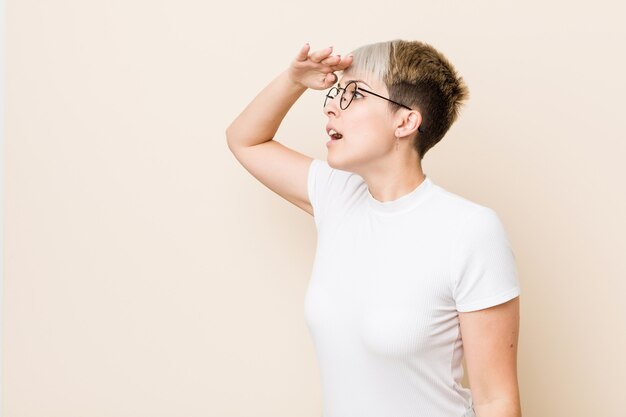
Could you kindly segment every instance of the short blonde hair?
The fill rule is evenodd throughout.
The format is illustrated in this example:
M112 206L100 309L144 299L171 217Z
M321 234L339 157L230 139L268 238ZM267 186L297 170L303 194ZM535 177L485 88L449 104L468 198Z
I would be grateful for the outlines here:
M460 108L469 97L469 91L465 83L445 56L428 44L418 41L393 40L363 46L353 51L353 63L344 73L369 74L384 82L389 92L389 98L419 111L422 116L421 132L417 132L414 142L414 146L421 160L429 149L441 140L459 115ZM398 106L390 102L391 109L398 109Z

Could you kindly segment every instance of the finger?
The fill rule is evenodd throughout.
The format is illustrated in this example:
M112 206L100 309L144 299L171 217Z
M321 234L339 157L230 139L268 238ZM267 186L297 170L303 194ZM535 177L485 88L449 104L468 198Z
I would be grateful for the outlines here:
M319 63L326 58L332 53L332 46L318 51L312 52L314 53L309 54L309 59L315 63Z
M310 49L310 46L307 42L301 49L298 54L296 58L297 61L306 61L308 56L308 53Z
M340 55L336 55L334 56L330 56L326 58L321 61L321 64L328 65L336 65L341 61L341 57Z
M343 58L337 63L332 66L333 71L340 71L344 70L350 66L353 62L353 57L354 56L350 55L348 57L344 58Z

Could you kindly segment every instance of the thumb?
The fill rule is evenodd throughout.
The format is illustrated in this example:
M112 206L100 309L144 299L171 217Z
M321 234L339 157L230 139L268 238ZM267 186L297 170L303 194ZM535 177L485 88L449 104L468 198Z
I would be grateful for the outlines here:
M328 88L329 88L337 82L337 78L336 74L335 74L331 72L331 73L326 74L324 81L324 86Z

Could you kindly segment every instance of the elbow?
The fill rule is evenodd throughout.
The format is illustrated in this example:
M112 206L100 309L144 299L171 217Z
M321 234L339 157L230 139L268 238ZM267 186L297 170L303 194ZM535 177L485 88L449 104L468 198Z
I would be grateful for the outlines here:
M234 133L233 132L232 124L226 128L225 133L226 141L228 146L231 151L233 150L233 137L235 137Z
M232 134L232 124L225 129L225 135L227 142L229 141Z

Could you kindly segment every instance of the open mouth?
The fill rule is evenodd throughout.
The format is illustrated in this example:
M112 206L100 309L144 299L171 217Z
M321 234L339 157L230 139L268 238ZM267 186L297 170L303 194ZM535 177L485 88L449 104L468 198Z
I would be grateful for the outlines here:
M339 140L343 137L340 133L333 129L331 129L328 131L329 137L330 135L331 140Z

